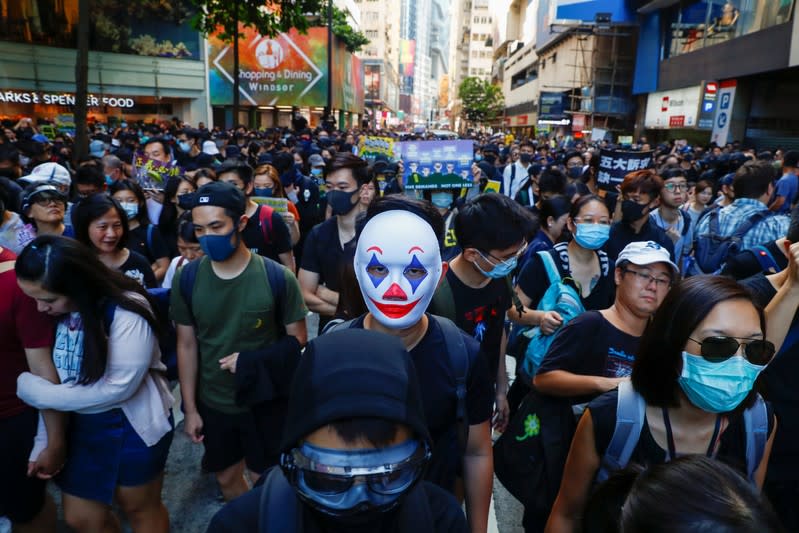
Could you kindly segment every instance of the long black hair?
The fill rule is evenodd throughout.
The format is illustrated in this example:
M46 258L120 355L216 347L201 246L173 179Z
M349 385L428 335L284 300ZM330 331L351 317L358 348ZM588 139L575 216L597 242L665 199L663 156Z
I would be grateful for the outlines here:
M678 382L682 369L682 352L690 335L713 309L720 303L732 300L743 300L751 303L759 315L761 332L766 335L766 325L763 309L755 303L750 293L733 279L719 276L702 275L685 279L671 289L649 323L641 339L633 366L631 378L634 387L650 405L660 407L679 407ZM749 394L733 412L747 408L754 402L757 385Z
M76 240L62 236L44 235L36 238L23 249L16 261L15 268L17 278L33 283L38 283L45 291L65 296L77 307L82 319L84 328L83 353L79 382L85 385L98 381L105 373L108 356L108 341L106 330L111 324L105 324L105 310L112 304L137 314L146 320L156 335L160 335L161 328L153 311L154 307L146 292L138 282L104 265L93 250ZM135 297L132 293L143 297L145 301Z
M103 216L112 209L116 211L120 220L123 234L116 246L117 250L125 248L130 232L126 213L119 202L108 195L104 193L96 193L74 204L71 213L72 224L75 232L76 239L90 248L94 250L94 246L89 236L89 227L92 222Z

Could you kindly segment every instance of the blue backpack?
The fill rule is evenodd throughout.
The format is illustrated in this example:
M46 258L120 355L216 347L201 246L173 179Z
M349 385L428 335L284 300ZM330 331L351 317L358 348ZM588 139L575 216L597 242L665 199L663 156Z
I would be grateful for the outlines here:
M696 263L703 273L710 274L717 274L721 272L728 259L736 255L741 251L742 239L754 226L773 214L767 209L756 212L740 222L731 235L722 237L720 230L720 209L714 209L707 212L708 222L707 232L700 234L696 237L694 258ZM702 215L700 220L706 216Z
M580 296L574 288L563 281L551 254L547 251L539 251L538 254L541 259L546 270L550 285L538 304L537 311L554 311L560 314L563 320L561 327L580 314L585 311ZM542 332L540 326L535 326L519 333L530 339L524 354L521 371L531 380L540 366L543 359L557 332L547 335Z

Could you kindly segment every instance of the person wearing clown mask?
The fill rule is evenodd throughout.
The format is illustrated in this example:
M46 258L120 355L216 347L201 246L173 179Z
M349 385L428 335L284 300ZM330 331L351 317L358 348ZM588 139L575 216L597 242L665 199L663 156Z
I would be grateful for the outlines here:
M434 441L434 452L425 479L455 494L458 474L462 471L470 531L486 531L491 496L493 464L490 433L492 394L485 358L478 343L441 316L433 318L426 311L438 284L446 273L447 265L441 260L440 247L444 226L442 217L428 202L393 195L376 199L370 206L359 234L353 263L356 276L368 313L340 327L360 328L382 332L400 338L411 355L422 387L425 416ZM467 361L465 413L468 429L464 443L460 442L457 392L455 383L457 371L449 361L454 359ZM448 350L453 343L443 336L445 327L460 334L465 353L452 354Z

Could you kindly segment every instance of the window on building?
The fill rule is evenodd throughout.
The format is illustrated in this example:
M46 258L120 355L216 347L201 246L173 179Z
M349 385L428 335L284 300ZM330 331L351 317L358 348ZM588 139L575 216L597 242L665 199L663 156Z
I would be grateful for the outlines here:
M683 0L680 5L666 12L665 17L669 31L667 37L668 42L667 53L671 56L683 54L790 21L793 2L772 0Z
M557 59L557 52L556 52L552 54L551 59L551 63L555 64Z

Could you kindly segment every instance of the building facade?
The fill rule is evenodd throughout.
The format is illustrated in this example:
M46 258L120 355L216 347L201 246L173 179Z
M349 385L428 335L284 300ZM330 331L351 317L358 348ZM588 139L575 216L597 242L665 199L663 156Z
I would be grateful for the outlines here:
M209 115L204 48L201 36L188 25L188 13L177 6L103 8L92 4L90 29L88 117L90 121L117 123L124 121L180 118L191 123L208 122ZM0 119L11 120L28 117L69 128L74 107L76 51L75 47L78 18L78 0L61 0L45 11L33 0L0 0L0 106Z
M396 122L397 111L399 110L399 47L400 29L399 18L401 6L400 0L356 0L356 4L360 7L362 31L371 42L359 53L364 65L364 75L365 101L368 121L371 127L382 128L389 126Z
M799 129L799 106L795 105L795 96L799 91L799 27L794 0L708 0L675 2L636 1L642 29L638 48L634 89L641 105L635 132L657 139L682 138L701 143L714 142L720 145L735 141L759 148L789 147L799 148L796 133Z

